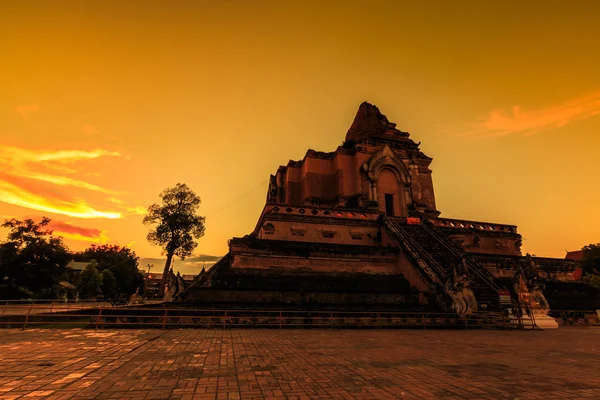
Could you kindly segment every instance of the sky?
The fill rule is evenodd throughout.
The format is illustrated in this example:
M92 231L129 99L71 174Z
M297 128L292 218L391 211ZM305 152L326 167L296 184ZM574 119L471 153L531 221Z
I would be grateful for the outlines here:
M182 181L201 197L200 214L206 216L206 231L192 259L178 264L182 273L198 272L200 264L227 253L227 239L251 233L265 202L268 176L291 159L301 159L308 148L330 152L341 144L361 101L375 103L400 130L407 131L433 161L432 167L437 206L444 217L519 225L524 251L540 256L557 257L588 244L600 242L599 177L600 123L600 26L598 1L305 1L11 1L0 2L0 218L52 218L52 227L73 251L104 243L130 246L140 256L160 262L161 251L146 241L147 228L141 223L145 212L162 190Z

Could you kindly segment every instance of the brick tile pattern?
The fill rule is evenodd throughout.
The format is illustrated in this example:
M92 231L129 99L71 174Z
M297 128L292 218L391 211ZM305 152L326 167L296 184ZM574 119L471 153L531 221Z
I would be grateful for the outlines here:
M0 330L0 399L179 399L183 400L272 399L572 399L598 398L600 391L600 328L590 327L528 332L513 331L355 330L139 330Z

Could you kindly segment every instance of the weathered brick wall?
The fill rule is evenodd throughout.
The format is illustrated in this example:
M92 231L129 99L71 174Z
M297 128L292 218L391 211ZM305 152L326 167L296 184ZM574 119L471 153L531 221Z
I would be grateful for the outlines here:
M274 270L282 269L289 272L304 272L308 271L316 273L350 273L373 274L399 274L397 257L378 258L378 259L365 257L355 258L343 258L343 254L338 257L333 255L329 258L322 257L310 257L306 258L296 257L283 257L276 255L271 256L265 255L239 254L234 254L231 269L239 269Z
M285 240L301 242L314 242L355 245L370 246L374 246L379 244L376 240L380 227L374 227L355 225L345 225L341 222L338 224L331 224L324 222L320 223L316 218L314 223L274 220L266 218L258 234L259 239L272 240Z
M494 235L486 232L481 233L477 232L470 233L450 234L451 238L460 243L466 251L470 252L492 254L514 255L517 256L521 255L520 247L516 245L520 243L520 237L514 236L511 237Z
M416 297L408 294L380 293L360 293L340 292L336 293L326 292L273 291L230 290L222 289L204 289L190 292L186 299L186 303L227 304L253 305L268 306L319 306L336 305L340 306L355 305L360 307L377 306L387 306L393 308L398 308L414 307L419 305Z

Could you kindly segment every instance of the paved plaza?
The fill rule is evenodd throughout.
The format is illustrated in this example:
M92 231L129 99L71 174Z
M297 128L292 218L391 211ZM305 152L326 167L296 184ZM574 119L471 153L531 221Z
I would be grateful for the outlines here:
M600 328L590 327L543 331L352 330L98 330L0 330L0 399L31 398L69 399L413 399L555 399L600 398Z

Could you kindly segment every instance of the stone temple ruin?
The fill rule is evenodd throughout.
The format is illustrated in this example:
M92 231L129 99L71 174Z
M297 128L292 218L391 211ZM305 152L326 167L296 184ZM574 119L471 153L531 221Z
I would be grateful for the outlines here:
M521 236L513 225L443 218L436 206L430 158L423 153L407 132L400 131L375 106L365 102L361 104L342 145L332 152L308 151L302 160L290 161L271 176L265 205L253 233L229 240L229 252L209 270L201 273L187 289L175 297L178 302L202 304L235 304L246 307L293 307L402 310L419 309L454 311L460 314L499 310L504 306L527 303L537 310L540 318L547 314L547 302L536 279L550 274L563 280L571 279L575 264L561 259L523 257L521 250Z

